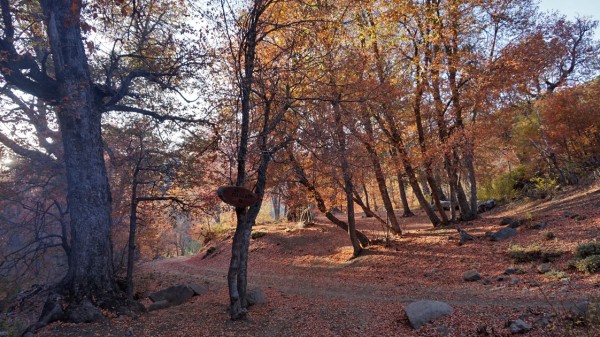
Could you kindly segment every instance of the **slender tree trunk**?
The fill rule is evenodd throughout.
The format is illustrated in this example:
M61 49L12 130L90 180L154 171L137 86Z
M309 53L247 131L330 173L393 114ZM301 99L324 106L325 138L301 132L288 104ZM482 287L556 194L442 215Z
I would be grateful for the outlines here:
M363 180L362 186L365 197L366 204L366 208L370 210L370 205L368 192L366 186L366 185ZM372 212L370 213L365 212L365 215L368 217L373 217L373 213Z
M326 218L346 232L348 231L348 225L336 217L327 207L323 198L314 185L310 183L304 170L296 160L291 149L288 149L288 155L289 161L293 168L299 183L306 187L314 199L320 212L324 214ZM369 244L369 239L360 231L356 230L357 237L363 247L367 247Z
M409 217L414 216L414 214L410 209L407 197L406 190L402 174L398 171L397 175L399 191L400 191L400 195L403 208L403 217Z
M137 197L137 172L139 172L139 168L136 168L133 179L131 195L130 218L130 223L128 243L127 273L126 276L127 293L127 297L129 300L133 300L133 274L135 251L136 247L135 243L135 239L137 220L137 208L138 204Z
M370 118L363 118L363 122L367 138L363 143L369 155L373 168L373 169L384 207L386 211L387 217L390 222L393 233L401 235L401 230L393 208L393 206L389 196L385 177L381 166L379 157L375 149L372 144L374 141L374 136L373 127Z
M338 153L341 164L342 173L344 184L344 188L346 196L348 227L348 232L353 249L352 258L358 257L362 250L362 248L356 234L353 194L354 189L349 165L347 156L346 141L346 136L344 132L342 120L342 114L340 110L339 102L335 101L332 104L334 115L336 140Z
M111 195L104 161L101 128L101 111L92 91L90 74L81 36L79 17L81 8L69 0L48 1L41 2L51 48L55 74L59 87L61 99L57 116L62 137L68 189L68 201L71 223L71 249L69 269L62 283L64 288L68 293L70 302L76 304L84 300L89 300L101 306L110 306L117 295L117 290L113 275L111 229Z
M363 202L361 198L359 193L356 191L354 191L354 202L360 206L368 217L373 217L377 219L382 225L386 227L390 230L392 230L392 229L386 222L386 221L374 212L366 205Z

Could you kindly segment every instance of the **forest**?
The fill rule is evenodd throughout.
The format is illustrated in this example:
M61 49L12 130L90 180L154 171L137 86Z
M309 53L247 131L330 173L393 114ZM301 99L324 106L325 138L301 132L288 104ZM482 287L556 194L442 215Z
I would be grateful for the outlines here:
M584 16L571 19L556 12L544 12L535 0L210 0L0 0L0 336L123 336L275 336L418 335L495 336L528 332L542 336L593 335L600 330L600 119L600 44L597 19ZM533 315L503 324L492 311L482 317L472 306L495 306L488 298L469 303L448 299L459 308L440 326L416 324L405 305L418 297L443 300L447 294L426 278L446 268L460 280L449 292L456 295L464 285L462 272L513 269L533 288L546 289L536 301L552 328L532 327ZM348 286L346 282L388 292L399 286L395 310L382 305L362 307L350 287L344 291L344 302L326 301L329 289ZM567 326L563 313L545 316L558 300L551 296L559 286L570 287L562 302L586 300L584 317ZM149 292L180 285L185 279L195 297L148 310L159 302ZM207 324L179 326L174 321L155 326L171 310L187 310L207 319ZM236 204L216 192L220 187L248 195L248 204ZM343 324L354 309L372 317L357 326ZM251 303L257 285L268 294L267 308ZM478 326L456 323L469 307ZM478 287L490 282L520 287L524 280L490 281L484 276ZM298 315L282 310L282 321L271 321L269 313L293 306ZM304 283L289 291L285 275L296 275ZM516 299L497 306L525 311ZM320 315L305 306L313 299L324 308ZM334 322L327 330L303 330ZM389 326L374 328L387 315ZM297 302L286 301L286 288ZM419 291L403 284L422 284Z

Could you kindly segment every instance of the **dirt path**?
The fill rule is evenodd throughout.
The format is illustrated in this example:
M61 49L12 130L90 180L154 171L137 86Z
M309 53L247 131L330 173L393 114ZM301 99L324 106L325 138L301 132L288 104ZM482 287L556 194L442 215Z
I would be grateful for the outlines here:
M294 224L264 224L254 228L267 234L251 242L249 266L249 287L260 287L266 294L267 304L251 308L248 322L232 322L228 319L226 278L232 239L211 243L215 252L205 258L205 250L196 256L152 261L138 266L136 291L142 293L181 283L207 283L211 291L182 305L146 314L134 319L119 317L102 324L72 326L55 324L43 330L41 336L253 336L477 336L484 330L483 337L508 335L505 325L506 320L522 319L536 327L528 336L564 336L566 331L560 315L573 303L589 297L600 298L600 275L581 275L567 267L575 245L600 236L600 195L597 188L582 192L567 194L560 200L523 204L486 213L480 220L460 224L462 228L479 237L461 246L457 244L456 228L432 229L421 212L412 218L400 218L406 231L404 236L390 238L389 246L375 245L368 248L360 258L349 261L351 250L346 233L321 219L313 226L299 228ZM538 244L544 248L563 252L563 257L551 263L553 269L564 274L563 281L536 272L539 261L514 265L507 254L507 247L515 244L523 245ZM410 328L403 312L404 305L419 299L443 300L455 308L454 313L416 330ZM482 237L485 232L500 229L499 220L506 216L525 218L532 223L544 221L557 238L545 241L543 232L521 227L517 236L505 242L491 242ZM385 239L385 234L375 221L359 216L358 227L372 239ZM462 273L475 268L487 282L463 282ZM521 273L508 276L502 275L507 267L516 267ZM553 325L551 329L537 323L543 316ZM583 215L575 219L564 216L564 211Z

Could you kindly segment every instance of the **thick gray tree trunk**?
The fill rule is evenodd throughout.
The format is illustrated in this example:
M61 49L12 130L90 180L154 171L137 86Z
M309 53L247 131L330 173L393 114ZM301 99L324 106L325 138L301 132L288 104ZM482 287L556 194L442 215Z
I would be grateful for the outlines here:
M117 293L113 276L111 233L111 195L104 161L101 131L101 111L92 91L90 74L81 35L79 17L80 8L79 3L68 0L45 0L41 3L51 49L55 72L61 99L58 106L58 121L63 141L65 165L68 187L68 201L71 223L71 249L69 270L63 281L63 286L67 290L72 303L78 303L84 300L94 301L100 306L108 306Z

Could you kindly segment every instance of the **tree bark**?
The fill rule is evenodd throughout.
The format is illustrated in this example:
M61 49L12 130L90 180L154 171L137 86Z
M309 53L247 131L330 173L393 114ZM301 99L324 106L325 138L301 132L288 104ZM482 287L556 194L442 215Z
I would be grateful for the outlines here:
M71 223L71 249L69 270L62 283L70 298L69 302L78 304L84 300L90 300L101 306L110 306L117 295L117 289L113 274L111 232L111 195L104 161L101 128L101 113L100 104L93 95L87 60L83 46L79 20L81 8L80 3L67 0L46 0L41 2L51 48L55 74L61 99L59 103L58 122L62 136L68 189L68 201Z

